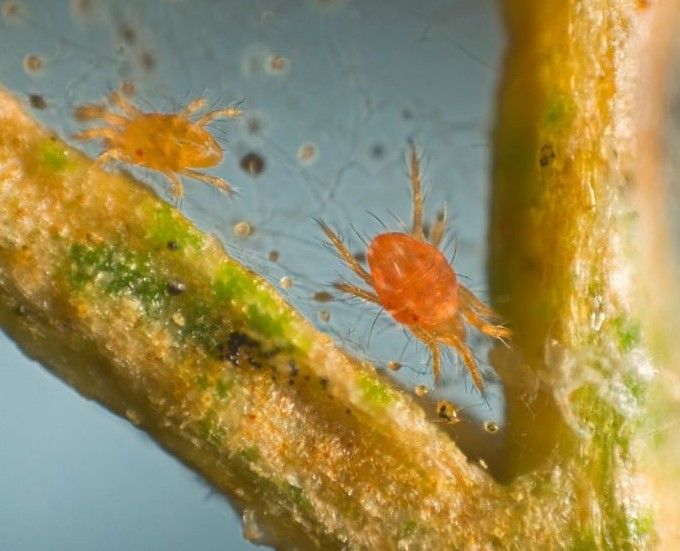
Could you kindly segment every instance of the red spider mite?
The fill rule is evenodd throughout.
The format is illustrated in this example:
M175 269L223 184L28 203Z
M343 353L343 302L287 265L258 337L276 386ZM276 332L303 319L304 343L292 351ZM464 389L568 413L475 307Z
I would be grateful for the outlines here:
M205 127L210 122L220 118L238 117L243 113L233 106L204 113L195 119L191 118L205 108L208 100L203 97L192 100L186 107L177 113L143 112L131 103L121 91L113 91L109 97L109 103L119 111L95 104L86 104L76 108L75 117L82 121L101 120L104 126L84 130L75 134L74 138L81 140L102 139L104 144L104 150L98 158L98 162L117 160L155 170L163 174L171 183L173 196L179 198L184 194L180 175L196 179L229 193L234 191L228 182L220 178L199 172L193 169L215 167L223 160L223 150L215 139Z
M438 247L446 229L446 214L438 217L427 238L423 228L423 197L421 189L419 161L416 151L412 146L410 164L413 201L412 227L410 233L390 232L378 234L369 244L366 254L370 273L355 258L339 236L325 224L318 222L346 265L356 273L372 290L367 290L350 283L334 283L337 289L378 305L385 309L394 320L407 327L431 352L435 383L441 379L441 345L453 347L462 358L478 391L483 392L485 384L473 354L466 343L466 322L487 336L499 339L509 338L511 331L500 324L499 316L459 282L453 269Z

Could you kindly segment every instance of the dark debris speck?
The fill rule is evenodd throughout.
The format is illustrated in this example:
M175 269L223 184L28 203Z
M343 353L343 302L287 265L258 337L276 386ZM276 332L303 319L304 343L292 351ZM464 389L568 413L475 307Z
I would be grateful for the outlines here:
M29 94L29 102L32 108L41 110L47 108L47 102L43 96L39 94Z
M324 291L317 291L313 296L313 300L317 301L318 302L324 303L332 301L334 297L331 293Z
M166 288L169 294L174 295L179 295L183 293L186 289L186 285L183 281L173 279L168 281L166 285Z
M265 161L263 157L258 154L254 152L250 152L242 157L240 165L244 172L248 173L249 175L254 176L258 175L264 171L265 165Z
M541 167L546 167L552 163L556 156L553 146L549 143L542 145L540 152L539 161Z
M385 153L385 149L384 145L377 143L371 147L371 153L372 157L376 159L380 159L384 157Z
M228 340L225 344L223 344L219 352L220 359L229 361L236 365L240 365L241 361L241 349L256 347L260 344L258 341L239 331L234 331L229 335ZM251 360L250 364L254 367L259 367L259 364Z

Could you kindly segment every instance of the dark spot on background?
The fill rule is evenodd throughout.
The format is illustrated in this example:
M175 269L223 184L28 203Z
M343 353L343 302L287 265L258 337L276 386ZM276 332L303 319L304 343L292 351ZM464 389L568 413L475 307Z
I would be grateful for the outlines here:
M38 94L29 94L29 102L31 106L36 109L44 109L47 107L47 103L45 99L42 95Z
M3 16L9 19L14 18L19 16L21 11L20 6L15 2L10 1L4 3L2 7Z
M137 37L135 29L131 25L127 24L121 24L118 30L119 35L124 42L131 45L135 43Z
M324 291L318 291L320 292L316 292L313 296L313 299L318 302L323 302L321 303L332 301L334 297L331 293Z
M265 162L263 158L258 154L254 152L250 152L242 157L240 164L241 167L244 171L252 176L259 175L264 170L265 166Z
M27 54L24 59L24 69L28 72L38 72L44 68L44 62L40 55L34 54Z
M383 144L377 143L372 146L370 151L373 158L378 159L380 159L384 157L385 153L385 148Z
M249 133L254 134L255 134L259 133L262 129L262 125L261 121L257 118L254 117L250 117L247 122L247 126Z
M152 71L156 65L156 60L151 53L147 52L143 52L140 56L139 60L142 68L148 72Z
M84 15L90 14L93 10L92 0L75 0L72 4L75 11L77 11Z

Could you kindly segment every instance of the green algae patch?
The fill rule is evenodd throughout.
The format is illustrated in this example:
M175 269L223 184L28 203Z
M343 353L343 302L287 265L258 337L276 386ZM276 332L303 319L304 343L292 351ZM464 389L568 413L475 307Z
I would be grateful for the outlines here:
M251 272L233 262L228 261L221 264L215 275L213 289L216 299L229 304L245 304L244 313L248 324L253 330L270 338L281 339L286 336L292 317L290 310L268 290L260 279Z
M70 280L75 287L81 288L87 283L94 283L106 293L116 295L127 294L139 300L147 313L157 315L160 308L166 305L168 294L166 288L166 283L155 274L151 267L149 257L135 254L127 250L112 246L91 246L75 243L70 248L69 257L71 261Z
M242 458L247 462L252 463L256 462L261 459L261 452L257 446L250 446L242 449L239 453Z
M408 520L410 521L405 522L400 532L400 538L410 538L414 536L417 532L418 526L417 522L413 520Z
M259 294L259 283L248 270L231 261L224 261L217 270L213 285L213 289L217 298L225 302L230 301L252 300ZM273 311L277 305L271 299L266 302L266 308Z
M587 530L580 534L569 544L568 551L591 551L599 548L597 541L594 534L592 530Z
M298 510L307 511L312 510L312 504L306 496L304 491L302 488L289 484L288 482L282 481L279 485L279 492L283 499L288 501L294 505Z
M560 130L566 129L573 119L577 111L577 107L574 101L568 94L560 92L555 92L550 95L545 110L544 117L545 131L560 132Z
M227 435L227 430L219 421L215 412L211 411L204 417L200 420L198 426L200 438L205 442L213 446L218 447L222 444Z
M301 318L292 309L287 303L277 296L267 283L255 274L232 261L226 261L221 264L215 274L212 286L216 299L226 304L243 305L243 313L249 328L265 337L290 344L290 346L282 345L283 349L296 349L303 352L308 351L312 341L300 322Z
M60 172L67 168L71 167L74 163L70 156L69 150L61 141L49 139L41 143L38 150L40 165L52 172Z
M233 380L230 379L228 380L221 379L216 382L215 390L217 397L221 400L228 400L230 391L234 384Z
M388 384L378 379L373 375L362 373L357 380L357 384L364 400L375 408L384 409L394 402L396 398L396 393Z
M168 205L159 203L157 200L150 200L149 210L152 212L152 220L147 232L147 239L154 245L160 248L164 247L187 248L187 247L197 251L201 249L205 242L204 236L183 217L179 212Z
M641 333L641 326L639 320L637 320L628 316L619 316L613 320L614 331L621 351L623 352L627 352L640 345L642 340Z

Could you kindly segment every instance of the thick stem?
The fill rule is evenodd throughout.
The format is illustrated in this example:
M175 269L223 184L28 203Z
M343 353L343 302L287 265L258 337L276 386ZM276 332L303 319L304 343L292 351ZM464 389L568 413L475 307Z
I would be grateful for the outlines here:
M665 105L670 30L676 28L680 4L675 0L663 2L593 1L507 1L506 5L510 43L497 123L490 255L492 287L498 310L514 323L516 349L497 363L506 387L509 420L506 477L533 471L556 457L575 459L583 464L574 496L590 506L580 521L583 544L607 547L625 545L635 531L650 524L644 505L632 489L640 486L637 473L640 424L648 418L647 390L653 373L643 342L654 330L646 290L653 288L673 304L670 285L659 286L665 277L660 257L669 250L664 238L662 184L655 172L659 140L652 139Z
M640 176L635 159L642 54L652 24L671 0L650 8L617 0L581 2L525 0L507 6L511 43L496 135L497 150L491 240L492 281L499 308L516 331L513 347L494 356L506 384L510 407L503 486L469 461L408 394L399 391L371 367L347 356L291 309L260 277L233 261L219 244L127 175L106 172L31 121L7 92L0 95L0 324L25 350L86 396L94 398L150 433L161 445L201 473L243 511L247 537L283 547L328 548L641 548L652 542L653 526L639 482L636 447L640 420L645 417L648 360L640 337L645 325L633 284L646 242L639 244L635 195Z

